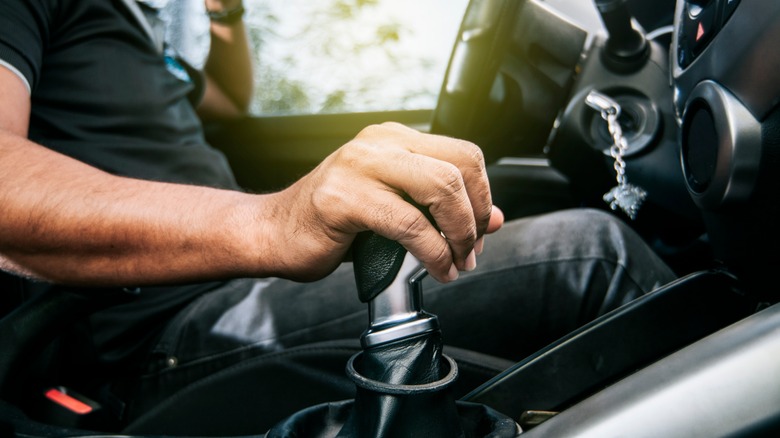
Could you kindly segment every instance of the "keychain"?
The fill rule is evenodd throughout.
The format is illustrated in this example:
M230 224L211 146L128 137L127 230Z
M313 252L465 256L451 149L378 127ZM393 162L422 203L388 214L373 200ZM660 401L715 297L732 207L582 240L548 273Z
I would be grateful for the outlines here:
M589 93L585 101L588 106L600 112L601 116L607 123L608 130L614 143L610 148L610 154L615 160L614 167L616 174L617 185L603 196L604 201L608 203L613 211L619 208L630 218L634 220L641 205L647 196L647 192L643 189L627 182L626 171L626 164L623 157L628 145L618 121L621 110L620 105L608 96L594 90Z

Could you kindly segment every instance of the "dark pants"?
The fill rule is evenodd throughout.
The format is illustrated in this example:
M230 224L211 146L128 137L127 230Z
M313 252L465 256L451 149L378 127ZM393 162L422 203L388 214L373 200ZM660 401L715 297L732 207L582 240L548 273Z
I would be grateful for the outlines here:
M486 238L485 249L474 272L462 274L460 279L444 286L427 277L424 283L424 309L438 316L447 345L513 361L524 357L587 322L675 278L673 273L631 229L610 215L593 210L570 210L513 221ZM236 280L227 287L204 295L184 309L171 321L154 351L147 375L143 376L139 399L147 398L151 404L185 385L238 362L312 343L340 339L358 339L367 325L367 307L358 301L351 264L345 264L330 276L318 282L304 284L280 279ZM260 394L258 404L265 396L271 404L277 394Z

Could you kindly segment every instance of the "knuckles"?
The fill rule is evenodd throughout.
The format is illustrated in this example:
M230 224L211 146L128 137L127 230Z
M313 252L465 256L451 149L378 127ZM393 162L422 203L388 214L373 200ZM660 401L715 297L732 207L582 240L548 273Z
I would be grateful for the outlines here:
M397 229L398 236L395 240L400 240L401 236L407 239L415 239L422 235L430 224L425 216L418 212L414 213L411 213L399 215L397 222Z
M399 130L404 129L410 129L405 127L405 126L395 122L383 122L385 123L369 125L363 128L355 138L376 139L382 139L386 136L392 134L397 135Z
M478 172L481 172L485 167L485 160L483 152L481 148L475 144L469 141L460 139L453 139L453 148L457 149L459 155L463 156L467 168L473 169Z
M453 205L465 203L472 205L474 225L458 227L461 231L449 238L465 245L471 245L487 227L492 211L489 186L486 179L484 154L478 146L466 140L433 136L419 132L395 122L386 122L367 126L360 131L354 139L340 148L334 156L336 168L329 169L325 180L351 192L360 191L356 184L363 185L357 180L365 178L369 180L380 178L381 173L403 168L416 175L424 175L418 183L427 185L420 194L427 192L419 201L425 204L444 206L446 210ZM447 160L428 161L429 168L418 169L420 161L403 159L415 153L408 150L405 144L424 143L431 142L430 156L436 157L436 148L448 148ZM335 193L326 193L318 199L320 205L340 205L350 201ZM417 226L415 217L406 220L399 228L405 228L412 232ZM424 150L415 152L429 155Z
M472 224L466 223L462 223L458 229L448 231L446 234L447 241L454 247L460 248L464 253L460 255L465 257L477 239L478 235L476 227Z
M297 233L308 232L318 236L317 241L346 242L346 235L362 228L377 228L394 235L395 240L415 241L428 263L445 272L453 262L453 252L469 252L478 237L487 227L491 214L490 190L486 179L484 155L479 147L465 140L443 138L420 133L399 123L388 122L364 127L353 140L342 146L305 179L305 183L292 199L305 214L306 226L297 227ZM413 210L398 197L396 202L386 196L388 192L399 193L411 182L427 185L418 195L427 199L417 200L441 214L455 214L458 218L448 224L446 232L449 244L433 229L425 216L419 210ZM398 172L402 169L407 172L397 179L399 187L390 187L385 179L389 172ZM415 154L424 154L434 158L444 156L448 159L420 160ZM466 254L458 254L458 258L465 258ZM420 143L426 147L417 148Z
M465 188L463 177L459 169L451 163L441 162L436 168L431 170L432 185L439 197L446 198L459 195Z

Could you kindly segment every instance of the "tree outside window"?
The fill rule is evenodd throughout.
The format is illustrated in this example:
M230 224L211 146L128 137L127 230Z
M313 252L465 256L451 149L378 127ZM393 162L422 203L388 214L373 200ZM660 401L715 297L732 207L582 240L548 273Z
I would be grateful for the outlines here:
M429 109L434 107L467 0L287 0L283 2L270 0L244 0L248 12L245 18L255 57L255 97L250 111L256 115L304 114L417 109ZM208 45L208 23L196 1L184 2L171 1L163 11L171 20L170 39L181 53L194 65L202 64Z

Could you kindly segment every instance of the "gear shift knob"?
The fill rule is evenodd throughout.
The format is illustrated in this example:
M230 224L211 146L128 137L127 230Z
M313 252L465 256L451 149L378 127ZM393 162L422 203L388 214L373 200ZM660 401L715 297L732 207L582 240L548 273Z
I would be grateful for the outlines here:
M367 303L388 287L396 278L407 253L406 249L398 243L385 238L371 231L358 233L353 243L352 250L355 277L358 290L358 296L361 302Z
M353 245L353 261L357 287L360 300L369 304L369 325L361 340L363 347L368 348L422 334L439 328L438 319L422 310L422 287L421 282L427 273L418 260L397 243L371 232L365 232L358 235Z

